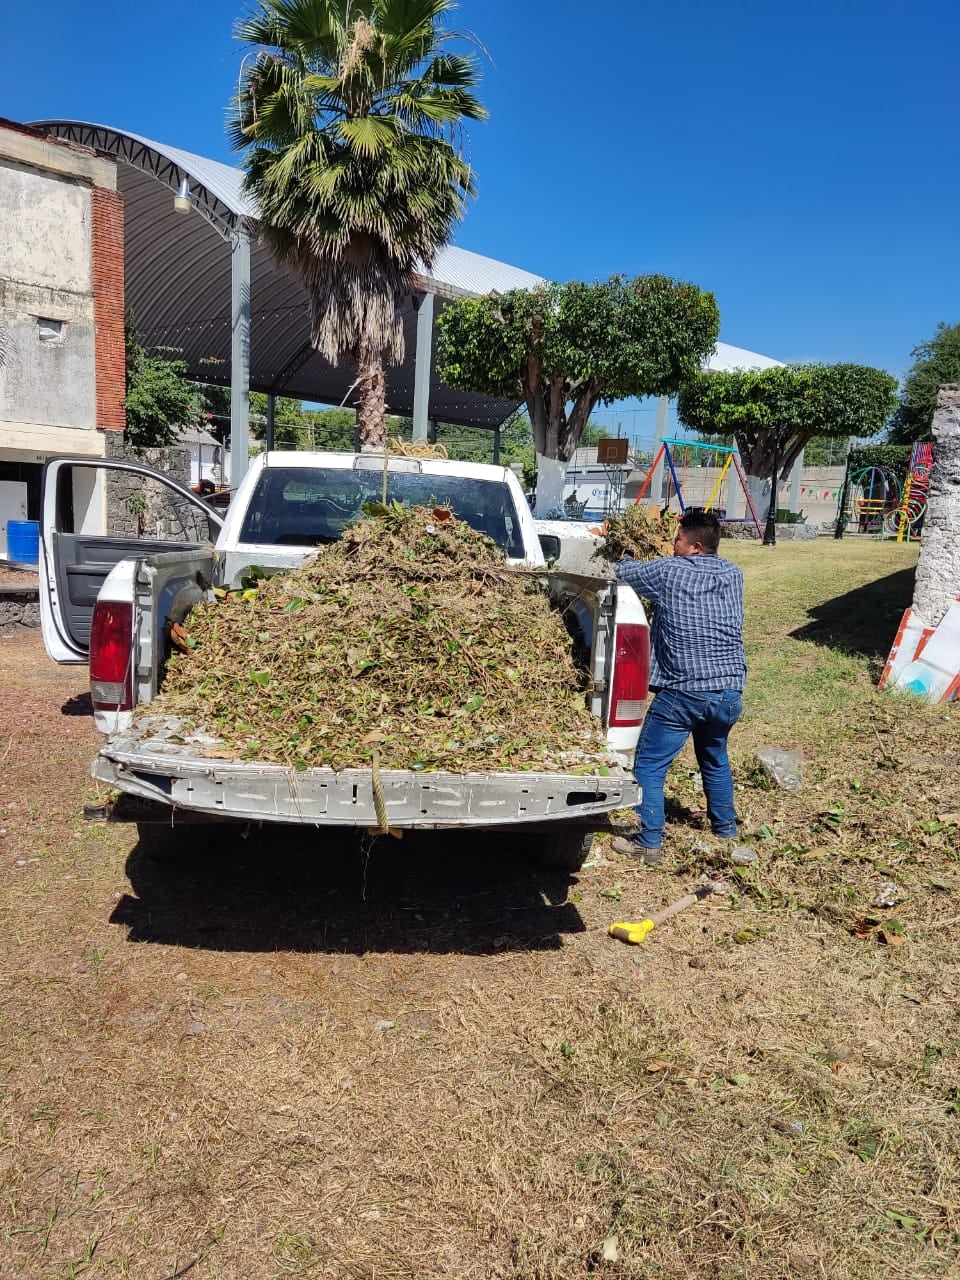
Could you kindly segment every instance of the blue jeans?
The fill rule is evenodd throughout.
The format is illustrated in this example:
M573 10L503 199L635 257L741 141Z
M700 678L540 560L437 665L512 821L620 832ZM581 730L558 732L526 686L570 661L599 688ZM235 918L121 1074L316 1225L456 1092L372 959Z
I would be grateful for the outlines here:
M724 839L737 836L732 777L727 754L727 737L742 712L742 695L735 691L689 693L665 688L657 693L647 711L636 750L634 775L642 790L641 802L637 810L641 828L635 840L642 849L660 849L664 831L664 783L669 766L680 752L691 734L705 792L708 816L714 833Z

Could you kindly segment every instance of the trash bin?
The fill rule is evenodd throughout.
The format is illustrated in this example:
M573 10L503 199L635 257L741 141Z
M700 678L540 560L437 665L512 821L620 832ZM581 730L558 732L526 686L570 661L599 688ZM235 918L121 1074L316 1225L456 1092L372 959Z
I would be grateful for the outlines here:
M9 560L24 564L37 564L39 560L39 521L19 521L9 520L7 524L7 554Z

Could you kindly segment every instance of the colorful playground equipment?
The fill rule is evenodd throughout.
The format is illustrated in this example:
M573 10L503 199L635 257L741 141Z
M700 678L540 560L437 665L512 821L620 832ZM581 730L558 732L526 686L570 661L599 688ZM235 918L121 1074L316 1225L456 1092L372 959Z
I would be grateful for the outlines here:
M930 472L932 464L932 445L928 442L915 442L911 455L910 467L903 490L902 499L897 508L886 515L884 523L885 532L896 537L898 542L919 539L926 510Z
M887 467L874 465L848 471L840 492L835 536L841 538L849 523L854 522L858 532L896 538L900 541L919 539L927 504L927 493L932 462L932 445L928 442L918 442L913 445L907 476L902 486L896 473Z
M901 496L900 483L895 473L882 466L867 466L853 473L848 480L853 497L852 508L859 533L882 533L886 517L899 507Z
M667 439L662 441L635 501L642 502L662 459L667 464L669 475L665 506L669 508L674 492L682 514L689 504L684 499L672 446L692 450L702 450L725 455L723 464L705 501L697 504L705 510L710 510L720 494L728 472L733 468L746 500L747 508L760 536L763 531L751 498L750 492L735 448L697 441Z

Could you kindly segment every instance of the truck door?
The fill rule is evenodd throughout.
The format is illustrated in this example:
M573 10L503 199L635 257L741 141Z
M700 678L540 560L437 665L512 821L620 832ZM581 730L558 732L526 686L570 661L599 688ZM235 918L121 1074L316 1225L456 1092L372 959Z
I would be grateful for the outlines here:
M40 607L43 638L48 655L60 664L87 663L93 608L106 577L119 561L165 551L198 549L215 541L224 521L202 498L170 477L138 463L81 458L55 458L45 465L41 496L41 529L39 567Z

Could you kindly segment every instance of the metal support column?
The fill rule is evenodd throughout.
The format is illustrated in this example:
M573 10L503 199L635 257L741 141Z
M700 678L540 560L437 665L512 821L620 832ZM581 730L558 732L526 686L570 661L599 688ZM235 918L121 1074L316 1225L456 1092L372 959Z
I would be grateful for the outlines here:
M497 466L500 462L501 430L498 425L493 431L493 464Z
M250 244L248 231L242 226L237 229L232 240L232 297L231 312L232 334L231 359L231 428L230 487L235 490L246 472L249 459L249 386L250 364Z
M426 440L428 436L429 401L432 355L433 322L434 316L434 295L428 292L421 295L417 315L417 322L413 419L413 438Z
M267 393L267 416L265 436L265 443L266 451L269 452L275 448L275 406L276 398L274 392Z

